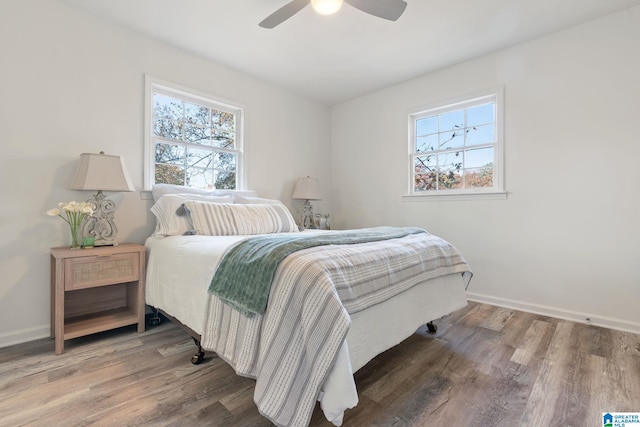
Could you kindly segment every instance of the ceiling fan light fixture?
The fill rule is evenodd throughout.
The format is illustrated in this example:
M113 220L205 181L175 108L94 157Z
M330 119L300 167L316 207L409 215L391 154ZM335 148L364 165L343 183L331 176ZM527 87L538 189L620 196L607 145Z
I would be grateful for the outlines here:
M343 0L311 0L311 4L314 10L318 13L324 15L330 15L335 13L342 7Z
M406 1L402 0L291 0L268 16L258 24L260 27L271 29L290 18L310 4L311 4L316 13L327 15L336 13L341 7L344 1L355 8L361 11L377 17L392 21L397 20L403 13L407 5Z

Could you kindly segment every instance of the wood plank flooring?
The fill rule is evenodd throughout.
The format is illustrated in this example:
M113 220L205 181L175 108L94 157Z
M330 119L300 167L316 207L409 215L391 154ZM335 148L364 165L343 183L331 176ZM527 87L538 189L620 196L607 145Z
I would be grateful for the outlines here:
M640 336L471 302L467 307L437 321L438 333L429 335L423 327L402 343L377 357L355 374L360 400L357 407L346 412L343 426L564 426L600 426L602 411L640 412ZM139 334L131 327L67 341L64 355L54 356L54 340L46 339L0 349L0 426L272 426L269 421L260 416L252 400L254 381L237 376L228 365L214 354L207 353L204 363L196 366L189 362L196 348L187 334L177 326L166 322ZM331 427L317 405L310 426Z

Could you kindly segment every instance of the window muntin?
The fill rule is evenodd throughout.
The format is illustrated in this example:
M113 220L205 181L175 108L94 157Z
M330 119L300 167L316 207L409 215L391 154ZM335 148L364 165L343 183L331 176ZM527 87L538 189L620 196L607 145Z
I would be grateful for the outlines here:
M148 78L147 91L147 105L148 127L145 141L147 161L145 171L145 186L148 190L155 183L166 183L206 189L242 189L242 152L241 147L242 109L220 102L209 97L155 82Z
M459 194L502 191L502 133L500 129L502 110L501 103L502 95L500 90L435 107L416 113L410 114L410 156L411 160L410 195Z

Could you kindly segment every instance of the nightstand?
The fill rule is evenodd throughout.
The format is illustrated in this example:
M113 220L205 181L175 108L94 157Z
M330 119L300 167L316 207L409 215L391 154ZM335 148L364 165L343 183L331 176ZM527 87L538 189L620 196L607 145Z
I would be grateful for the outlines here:
M64 247L51 249L51 336L55 338L55 354L63 353L65 340L133 324L137 324L138 333L145 331L145 246L127 243L116 246L107 246L74 250Z

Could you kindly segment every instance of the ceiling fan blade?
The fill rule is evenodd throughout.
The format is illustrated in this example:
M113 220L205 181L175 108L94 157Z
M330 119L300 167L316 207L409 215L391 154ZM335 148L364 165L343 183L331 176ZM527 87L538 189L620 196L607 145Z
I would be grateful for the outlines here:
M274 12L258 24L261 27L270 29L280 24L291 17L297 13L310 3L309 0L293 0Z
M393 21L396 21L403 13L407 5L407 3L403 0L344 0L345 2L362 11L381 18Z

